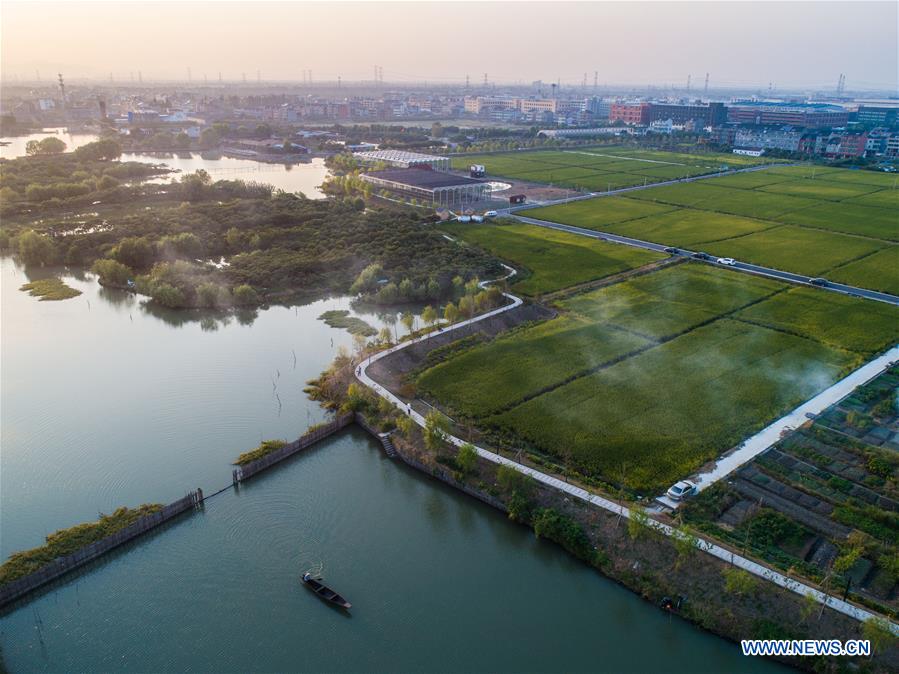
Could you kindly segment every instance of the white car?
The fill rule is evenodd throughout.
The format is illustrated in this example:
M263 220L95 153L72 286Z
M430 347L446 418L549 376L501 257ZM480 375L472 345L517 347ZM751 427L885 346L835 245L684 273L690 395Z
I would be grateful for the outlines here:
M727 257L725 258L718 258L716 263L724 265L731 266L732 266L736 264L735 260L732 258Z
M485 212L484 217L489 218L497 217L499 213L495 210L489 210Z
M673 500L678 501L694 495L697 493L697 488L695 484L686 480L678 482L667 490L667 496Z

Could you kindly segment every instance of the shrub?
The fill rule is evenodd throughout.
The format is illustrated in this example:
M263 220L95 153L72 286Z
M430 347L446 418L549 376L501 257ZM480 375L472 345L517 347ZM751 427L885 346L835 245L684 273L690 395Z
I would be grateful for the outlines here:
M736 567L728 566L723 569L722 573L725 580L725 591L739 596L747 595L752 592L756 585L756 579L746 571Z
M99 278L101 283L110 285L124 286L133 276L133 271L127 266L115 260L109 259L101 259L94 262L91 269Z
M551 508L539 509L534 517L533 524L535 534L539 537L543 537L558 543L577 557L585 561L592 562L595 554L592 544L581 526L575 521Z
M260 300L258 294L254 288L247 284L243 284L236 286L233 290L233 297L235 304L243 306L258 304Z
M465 474L472 472L477 466L478 455L474 446L469 443L464 443L459 449L456 459L458 465L461 472Z

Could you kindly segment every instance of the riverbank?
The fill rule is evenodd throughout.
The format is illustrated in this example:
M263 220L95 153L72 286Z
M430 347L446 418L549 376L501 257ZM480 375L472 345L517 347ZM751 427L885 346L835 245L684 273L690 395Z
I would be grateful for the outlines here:
M386 413L373 397L362 401L340 396L331 406L355 407L358 414L368 415L368 425L373 433L393 431L389 437L399 456L410 465L510 514L513 518L565 547L568 551L653 604L669 604L680 616L707 630L734 641L749 638L860 638L863 625L850 617L807 600L777 585L757 580L741 584L729 579L744 575L722 560L703 554L689 537L666 537L646 521L616 513L582 504L554 488L532 480L510 479L503 467L480 457L475 470L461 471L456 460L460 450L426 428L421 429L395 410ZM353 380L353 364L331 369L327 382L321 382L319 390L346 391ZM812 659L788 659L789 664L811 671L837 671L844 663L835 659ZM896 647L874 655L873 661L858 661L863 665L877 665L868 671L893 671L899 661ZM589 539L589 549L582 543Z

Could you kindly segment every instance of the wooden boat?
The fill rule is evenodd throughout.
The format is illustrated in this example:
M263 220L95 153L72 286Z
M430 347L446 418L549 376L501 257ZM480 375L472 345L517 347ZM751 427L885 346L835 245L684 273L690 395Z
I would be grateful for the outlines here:
M352 605L338 593L332 590L315 578L308 572L303 574L301 580L305 586L311 590L322 599L330 603L345 609L350 609Z

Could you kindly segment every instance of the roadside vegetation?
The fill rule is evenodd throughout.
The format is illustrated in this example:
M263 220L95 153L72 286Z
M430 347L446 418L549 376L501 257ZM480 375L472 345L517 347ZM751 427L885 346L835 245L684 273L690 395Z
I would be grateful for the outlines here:
M458 223L441 225L441 229L508 262L519 271L512 281L512 289L527 295L535 296L604 277L661 259L664 255L516 222L500 220L493 224L474 225Z
M111 514L101 514L98 521L76 525L70 528L60 530L47 536L45 544L36 548L12 554L0 568L0 584L7 583L38 570L57 559L73 553L86 546L129 526L141 517L157 512L163 508L161 504L145 504L136 508L120 507Z

